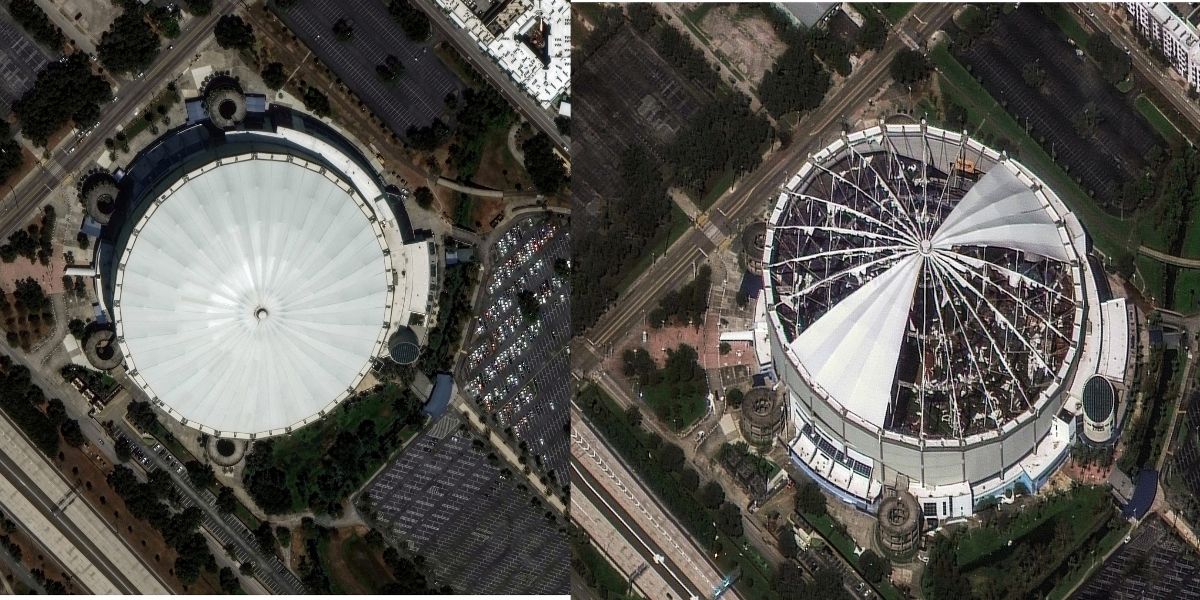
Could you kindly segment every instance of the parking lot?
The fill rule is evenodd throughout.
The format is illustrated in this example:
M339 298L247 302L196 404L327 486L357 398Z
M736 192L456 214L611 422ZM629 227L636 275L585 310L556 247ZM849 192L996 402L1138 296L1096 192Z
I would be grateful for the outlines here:
M382 532L409 545L411 550L425 557L436 585L450 585L456 593L496 595L511 594L566 594L568 589L567 543L559 525L546 517L547 510L522 481L523 476L495 465L488 458L485 444L466 430L457 414L449 412L425 431L367 486Z
M54 57L48 51L37 44L17 25L10 21L6 13L0 13L5 18L0 18L0 114L7 115L11 109L11 104L20 97L32 86L38 71Z
M477 312L480 316L472 322L466 347L470 349L463 365L463 393L493 417L497 430L512 429L513 438L526 445L534 461L559 478L566 475L569 450L568 432L569 364L566 347L570 335L569 284L567 277L556 272L555 262L567 260L570 253L567 218L556 214L538 214L515 221L500 237L490 251L491 265ZM518 295L523 289L533 292L538 305L538 317L530 323L519 307Z
M444 112L444 97L465 87L433 52L430 44L413 42L407 38L388 12L386 3L379 0L351 0L337 3L303 2L277 14L300 39L378 116L399 136L411 126L425 126ZM389 55L397 56L405 71L396 81L388 83L380 81L375 68ZM342 17L350 20L355 31L349 41L337 41L331 26Z
M1155 515L1142 522L1132 534L1129 541L1114 553L1098 572L1082 585L1075 597L1080 600L1130 600L1153 599L1167 600L1200 598L1200 557Z
M1156 146L1166 149L1165 143L1122 94L1106 81L1096 65L1084 56L1079 56L1058 28L1044 16L1038 6L1024 5L1011 13L1002 16L985 37L974 42L960 57L991 95L1004 105L1020 124L1027 125L1034 139L1045 138L1042 147L1066 167L1069 174L1081 178L1084 190L1093 190L1104 208L1114 214L1120 214L1119 198L1122 184L1142 172L1151 149ZM1090 135L1077 129L1076 120L1089 102L1096 106L1098 121ZM1036 65L1045 71L1045 82L1039 90L1032 89L1025 81L1023 70L1028 65Z

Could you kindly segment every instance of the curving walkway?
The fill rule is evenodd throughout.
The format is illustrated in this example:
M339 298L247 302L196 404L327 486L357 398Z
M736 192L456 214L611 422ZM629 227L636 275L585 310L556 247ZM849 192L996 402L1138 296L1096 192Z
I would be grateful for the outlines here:
M1196 269L1200 269L1200 258L1192 258L1180 257L1168 254L1143 245L1138 247L1138 253L1164 263L1184 268Z

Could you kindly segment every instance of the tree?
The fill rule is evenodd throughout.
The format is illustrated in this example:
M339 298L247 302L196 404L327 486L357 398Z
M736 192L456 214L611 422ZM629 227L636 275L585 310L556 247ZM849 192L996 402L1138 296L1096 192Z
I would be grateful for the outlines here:
M1026 84L1032 88L1039 89L1045 84L1047 76L1045 70L1039 64L1035 63L1026 63L1022 68L1022 76Z
M100 43L97 47L99 61L110 71L116 73L133 73L143 71L149 66L158 53L160 46L159 38L146 21L141 4L130 2L124 4L124 10L113 22L109 30L102 35Z
M824 495L817 484L811 481L805 481L797 487L795 502L795 508L797 512L808 515L819 516L825 515L827 511L826 504L826 499Z
M790 526L786 526L781 529L778 538L778 546L781 553L786 559L795 559L799 552L799 547L796 541L794 532Z
M539 192L549 195L556 193L566 182L566 172L564 163L554 151L553 143L545 133L540 132L521 143L524 156L524 165Z
M734 387L728 389L726 392L726 402L729 407L735 409L739 409L744 398L744 394L741 389Z
M726 355L730 353L732 349L731 345L727 342L720 342L719 347L719 351L720 355Z
M560 134L566 136L570 135L570 127L571 119L564 115L557 115L554 120L556 127Z
M68 329L72 336L81 341L86 331L86 326L85 322L77 318L75 318L68 322Z
M302 99L305 106L308 110L319 116L328 116L332 113L328 97L314 86L308 86L305 90Z
M238 593L241 589L240 581L232 569L228 567L222 567L219 573L219 585L222 592L226 594L233 594Z
M274 552L276 540L271 524L266 521L262 521L258 527L254 530L254 534L259 547L263 552L270 553Z
M696 470L690 467L684 467L680 473L680 484L683 489L688 492L691 493L696 491L699 485L700 478Z
M864 23L858 34L857 47L861 50L881 50L888 37L888 26L878 11L873 8L860 11L864 18Z
M9 12L15 21L31 34L33 38L57 51L61 48L65 40L61 30L52 23L44 11L38 6L34 0L11 0L8 5Z
M271 62L265 66L261 74L264 84L269 88L273 90L281 89L286 82L287 76L284 70L282 63L278 62Z
M893 79L903 85L914 85L926 79L932 70L932 66L924 54L919 51L906 48L897 52L889 66L889 71Z
M735 505L726 501L720 507L717 512L717 527L728 536L735 538L741 536L743 532L742 516L739 508Z
M292 537L291 530L284 526L277 526L275 530L276 538L281 546L286 547L290 546Z
M354 28L352 23L344 17L343 17L336 20L332 26L332 31L338 41L345 42L353 38L354 32Z
M685 456L682 450L678 445L669 442L664 444L658 451L658 457L659 463L666 471L675 472L681 469L685 460Z
M1086 46L1087 53L1097 62L1105 79L1114 84L1123 81L1128 77L1131 66L1130 56L1114 44L1107 33L1096 33L1089 37Z
M635 428L640 427L643 420L643 416L639 408L636 406L631 405L625 409L625 415L626 419L631 426Z
M721 485L715 481L709 481L700 488L698 497L702 504L711 510L715 510L725 502L725 494Z
M203 16L208 14L211 12L212 4L212 0L184 0L184 4L188 12L196 16Z
M86 439L77 421L73 419L66 419L60 426L60 431L65 442L72 447L80 447L85 443Z
M891 566L889 561L872 550L867 548L859 557L858 560L861 574L868 580L873 583L878 583L890 574Z
M188 477L193 486L199 489L205 489L216 483L216 479L211 465L203 464L196 460L190 460L185 463Z
M85 54L77 52L68 55L63 59L49 62L38 74L34 84L11 107L16 115L23 135L39 146L45 146L49 137L58 131L69 120L77 118L84 122L98 111L90 106L108 102L112 97L111 88L105 78L92 73L90 62ZM19 146L9 149L9 142L3 142L3 165L7 166L11 156L19 166L21 150ZM7 125L0 127L0 138L9 136Z
M224 486L220 486L217 496L215 505L218 511L222 513L232 513L236 510L237 504L236 496L231 488Z
M432 207L434 200L434 195L428 186L419 186L413 193L414 201L422 208L427 210Z
M253 28L238 15L224 15L217 21L213 31L216 42L221 47L227 49L250 49L254 47L256 40Z
M427 40L431 33L431 27L428 17L420 9L413 7L408 0L391 0L388 7L389 11L393 18L400 26L407 37L414 41L421 42Z
M249 561L245 561L239 565L239 572L244 575L248 576L253 575L254 571L253 563Z
M390 84L395 81L404 73L405 69L400 59L393 55L388 55L383 63L376 65L376 72L379 79Z

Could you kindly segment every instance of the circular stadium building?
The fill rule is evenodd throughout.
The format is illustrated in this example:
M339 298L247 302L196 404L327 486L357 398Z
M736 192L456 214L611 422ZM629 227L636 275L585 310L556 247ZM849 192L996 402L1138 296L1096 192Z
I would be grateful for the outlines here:
M252 438L282 434L317 420L357 391L377 360L389 357L388 341L400 331L406 346L420 344L430 309L430 283L436 260L429 244L416 240L399 199L386 194L379 168L349 140L316 118L247 95L243 125L214 124L200 111L189 111L189 122L156 141L116 175L121 201L97 248L99 287L127 373L148 399L185 425L219 437Z
M767 317L775 374L789 388L796 436L791 445L793 460L833 494L868 511L877 506L885 487L912 493L929 521L970 515L979 502L1021 482L1036 491L1060 465L1072 440L1074 411L1085 380L1098 370L1099 347L1088 324L1098 317L1096 286L1087 263L1087 238L1081 226L1056 194L1022 165L966 136L922 125L877 127L845 136L813 155L782 189L770 217L764 256Z

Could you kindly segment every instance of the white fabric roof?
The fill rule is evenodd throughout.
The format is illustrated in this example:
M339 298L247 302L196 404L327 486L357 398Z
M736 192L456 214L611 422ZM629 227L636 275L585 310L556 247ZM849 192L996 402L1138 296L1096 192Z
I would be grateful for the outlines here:
M1114 383L1124 383L1129 347L1128 333L1129 329L1128 316L1125 298L1117 298L1101 304L1102 315L1101 320L1101 357L1097 372Z
M979 179L925 242L915 239L896 239L903 244L874 249L870 259L887 267L841 300L813 322L800 324L802 331L790 344L790 349L808 373L809 380L856 415L876 426L884 425L905 332L923 269L946 281L947 290L972 288L964 270L984 271L988 263L953 250L966 246L1003 247L1065 262L1071 261L1070 241L1056 223L1054 209L1046 203L1006 165L1000 163ZM860 239L872 239L873 232L855 231ZM865 263L851 269L858 274L866 271ZM1021 332L1009 326L1009 332L1021 336ZM1008 318L997 312L998 319Z
M243 160L195 173L146 215L127 247L116 311L128 363L151 393L191 424L226 432L261 433L296 425L339 401L359 382L386 326L388 275L381 242L350 187L314 170L320 166L274 160Z
M1020 250L1065 262L1071 260L1066 246L1060 237L1058 228L1048 209L1031 189L1008 169L1002 165L990 171L971 187L942 223L932 238L933 248L948 249L954 246L997 246Z
M791 343L792 349L808 370L814 381L818 383L832 396L849 405L855 413L874 424L882 424L889 404L896 363L924 258L919 253L911 252L841 301L810 326ZM854 364L862 368L846 368Z

